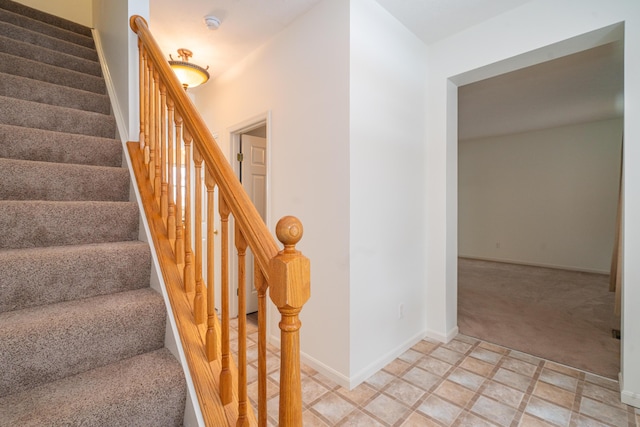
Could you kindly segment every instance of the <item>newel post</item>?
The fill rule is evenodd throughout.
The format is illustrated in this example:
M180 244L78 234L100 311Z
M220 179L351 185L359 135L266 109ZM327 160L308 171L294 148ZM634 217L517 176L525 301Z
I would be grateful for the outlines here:
M302 223L295 217L285 216L278 223L276 227L276 235L279 241L284 244L284 249L277 254L270 262L269 268L270 298L277 307L282 316L279 325L281 332L281 368L279 410L279 425L285 427L302 426L302 406L300 364L300 346L299 331L301 324L298 316L303 306L308 300L310 296L310 261L294 248L301 238L303 233Z

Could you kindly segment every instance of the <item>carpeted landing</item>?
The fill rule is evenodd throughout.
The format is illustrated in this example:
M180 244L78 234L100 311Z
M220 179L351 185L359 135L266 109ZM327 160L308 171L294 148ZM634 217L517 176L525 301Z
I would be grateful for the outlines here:
M186 389L182 367L164 346L166 311L162 297L149 286L151 256L148 245L138 240L139 210L131 200L129 172L123 167L122 146L115 138L116 128L90 29L7 0L0 1L0 426L179 426L183 423Z
M609 292L608 275L596 274L466 259L460 258L458 266L458 325L461 333L572 367L617 380L620 367L620 341L612 337L612 328L619 328L619 321L614 314L614 293Z

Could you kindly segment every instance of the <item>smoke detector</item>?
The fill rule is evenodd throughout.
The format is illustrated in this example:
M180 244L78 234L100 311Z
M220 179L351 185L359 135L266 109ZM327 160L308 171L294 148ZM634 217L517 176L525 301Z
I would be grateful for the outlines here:
M204 17L204 22L208 29L212 30L216 30L220 26L221 20L215 16L211 15L209 15Z

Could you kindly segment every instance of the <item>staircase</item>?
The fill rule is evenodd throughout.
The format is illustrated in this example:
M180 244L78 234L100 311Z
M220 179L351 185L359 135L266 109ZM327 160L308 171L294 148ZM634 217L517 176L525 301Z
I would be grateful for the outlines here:
M164 345L166 309L161 295L149 287L151 257L148 245L138 240L139 211L137 205L129 200L130 182L128 170L122 167L122 144L115 139L116 128L90 29L7 0L0 0L0 426L177 426L183 423L186 389L182 368Z

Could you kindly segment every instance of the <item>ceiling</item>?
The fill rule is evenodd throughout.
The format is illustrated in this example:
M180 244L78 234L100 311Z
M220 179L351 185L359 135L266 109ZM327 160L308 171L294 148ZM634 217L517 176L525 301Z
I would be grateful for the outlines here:
M514 132L621 115L623 72L622 50L620 44L601 47L461 87L459 93L459 139L475 138L497 133ZM322 0L182 0L179 7L174 0L150 0L150 27L161 48L176 59L178 47L193 50L191 61L199 65L208 66L212 79L221 74L283 29ZM429 44L524 4L531 0L375 0L424 42ZM209 30L204 23L205 15L214 15L222 22L217 30Z
M622 42L611 43L460 87L458 91L458 140L464 140L529 131L619 117L623 115L624 63Z
M176 0L150 0L150 28L162 49L176 57L176 50L183 47L192 50L194 54L192 61L203 66L209 65L211 77L215 77L236 63L322 0L182 0L177 7ZM468 27L523 4L531 0L375 0L427 44L448 36ZM209 30L203 22L206 15L215 15L222 23L216 31Z
M187 48L194 53L190 61L204 67L209 66L209 72L212 78L222 73L245 57L319 2L321 0L183 0L178 3L174 0L150 0L150 13L149 26L161 48L177 59L177 48ZM222 22L217 30L209 30L203 21L206 15L214 15Z

